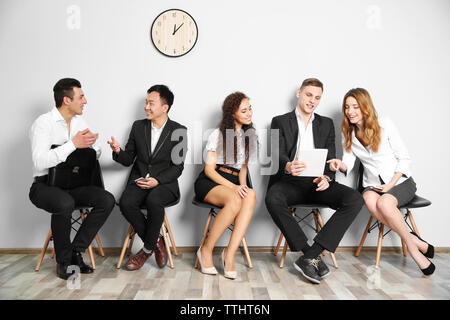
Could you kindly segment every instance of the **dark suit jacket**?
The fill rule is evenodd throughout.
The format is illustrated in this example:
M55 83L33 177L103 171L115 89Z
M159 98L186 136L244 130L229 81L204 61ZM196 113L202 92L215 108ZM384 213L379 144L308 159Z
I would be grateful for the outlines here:
M187 150L187 129L182 125L172 120L168 119L155 148L153 153L151 153L151 120L143 119L134 122L128 140L125 146L125 150L121 150L118 154L112 152L114 160L126 166L129 166L134 163L128 180L128 184L135 183L134 180L140 177L145 177L148 173L160 183L165 185L177 196L179 196L178 178L181 174L184 168L184 161ZM172 152L176 155L177 159L172 159Z
M268 189L276 182L279 180L284 173L285 167L287 162L293 161L296 154L297 148L298 132L299 132L295 108L293 111L273 118L271 124L271 129L279 129L279 150L272 150L272 154L279 152L279 168L277 173L271 176L269 180ZM315 148L324 148L328 149L327 160L335 158L335 138L334 125L332 119L315 114L315 118L312 124L313 126L313 138ZM330 170L328 165L325 166L324 174L329 176L333 180L336 174Z

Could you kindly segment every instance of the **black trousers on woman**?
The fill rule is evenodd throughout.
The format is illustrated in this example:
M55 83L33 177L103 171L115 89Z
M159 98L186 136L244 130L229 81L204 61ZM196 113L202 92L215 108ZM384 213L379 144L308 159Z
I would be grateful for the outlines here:
M115 200L113 195L102 188L95 186L86 186L68 190L64 190L58 187L50 186L43 182L34 182L30 189L29 197L32 203L37 207L51 213L51 226L57 264L70 265L73 251L84 252L90 244L108 217L115 205ZM72 214L76 206L81 206L94 207L88 215L80 227L73 241L70 240L71 228L71 220Z
M305 234L289 210L290 205L315 203L326 205L336 210L335 212L316 236L314 241L330 252L334 252L345 233L365 203L360 193L353 189L334 181L330 182L330 187L323 191L315 191L317 184L313 183L314 178L304 177L294 177L290 175L284 175L281 179L272 186L267 192L265 200L267 208L272 218L286 238L291 251L300 251L306 246L308 240Z
M142 239L144 246L147 250L155 250L161 227L164 220L165 208L167 205L177 200L178 197L167 187L164 185L159 185L150 189L142 189L133 183L127 185L120 200L120 208L122 213L126 219L132 226L137 234ZM147 216L145 216L141 210L141 206L145 206L147 209Z

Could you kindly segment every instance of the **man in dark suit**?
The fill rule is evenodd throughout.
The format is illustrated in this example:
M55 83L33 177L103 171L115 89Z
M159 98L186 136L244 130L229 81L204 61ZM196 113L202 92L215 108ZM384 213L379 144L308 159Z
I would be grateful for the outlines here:
M139 270L154 251L157 264L161 269L167 262L167 254L163 240L159 233L164 219L165 206L177 200L180 196L178 178L183 170L187 147L187 131L185 127L178 123L169 119L167 114L173 104L174 96L166 85L155 85L148 90L145 107L146 119L134 121L125 150L120 149L120 144L112 137L109 143L113 152L113 159L127 167L134 163L125 189L119 203L122 214L130 223L144 244L143 248L127 261L126 266L128 270ZM147 217L139 210L143 204L147 209Z
M313 113L320 101L323 90L323 85L319 80L311 78L305 80L297 91L298 104L295 110L272 119L271 128L279 130L279 150L279 167L278 172L270 178L265 200L268 210L274 221L286 238L291 251L301 251L305 254L295 261L294 266L300 273L313 283L320 283L320 280L330 274L330 271L319 255L325 249L331 252L335 251L345 232L351 224L363 205L363 200L360 194L351 188L340 184L334 180L335 173L326 167L323 176L317 177L304 177L298 176L306 169L306 163L297 158L297 150L320 149L328 149L327 160L335 158L335 137L333 121L329 118ZM336 210L315 238L312 247L307 244L308 239L289 210L289 205L315 203L327 205Z

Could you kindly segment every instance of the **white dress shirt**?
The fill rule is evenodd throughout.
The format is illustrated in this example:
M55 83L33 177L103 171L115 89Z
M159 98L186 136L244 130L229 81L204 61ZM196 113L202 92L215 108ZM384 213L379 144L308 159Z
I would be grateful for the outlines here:
M30 129L29 134L31 145L33 168L33 177L42 176L48 174L48 169L57 165L62 162L66 161L66 158L76 149L71 139L79 132L89 127L81 116L75 115L70 122L70 134L66 122L55 106L52 110L40 116L35 120ZM92 146L97 154L97 159L101 155L101 150L96 141ZM51 150L51 145L61 145L58 147Z
M158 141L165 126L167 122L167 118L166 121L159 129L153 126L153 120L151 123L151 149L152 155L154 151Z
M227 144L227 159L231 160L227 165L236 169L240 170L245 162L245 135L243 134L243 130L238 132L237 139L237 160L234 164L234 148L233 143ZM206 152L211 151L215 151L217 156L216 164L224 164L223 149L223 140L222 135L219 129L220 128L216 128L209 136L205 149ZM249 164L256 158L257 152L257 137L256 134L254 139L250 138L249 141ZM234 139L230 140L234 142Z
M297 145L296 157L297 157L300 150L310 150L315 149L313 136L312 123L315 118L315 114L313 113L309 121L305 127L303 119L301 117L297 107L295 109L295 113L297 117L298 129L299 129Z
M354 130L352 134L352 144L351 151L347 152L344 147L342 160L347 167L347 173L351 171L357 157L364 167L363 183L363 187L381 185L380 176L385 184L389 183L397 172L404 174L397 182L396 185L401 183L411 176L410 164L411 160L408 152L393 122L388 118L380 118L379 122L381 129L381 140L379 148L376 153L369 148L365 148L356 137Z

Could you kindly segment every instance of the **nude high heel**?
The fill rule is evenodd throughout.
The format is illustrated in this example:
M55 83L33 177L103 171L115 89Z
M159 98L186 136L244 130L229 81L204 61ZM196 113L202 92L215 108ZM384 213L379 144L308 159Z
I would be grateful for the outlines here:
M199 247L199 248L196 254L197 254L198 260L199 258L200 268L202 273L212 275L216 275L218 273L215 267L204 268L202 264L201 251L201 247Z
M225 260L224 255L225 249L224 249L221 254L221 259L224 272L224 276L227 278L234 280L237 276L237 272L235 271L226 271L225 266Z

